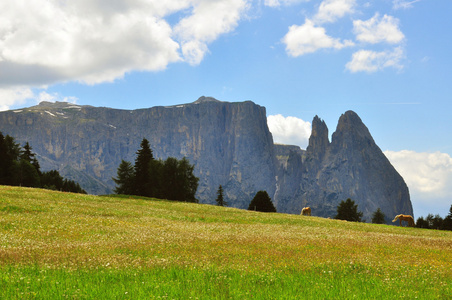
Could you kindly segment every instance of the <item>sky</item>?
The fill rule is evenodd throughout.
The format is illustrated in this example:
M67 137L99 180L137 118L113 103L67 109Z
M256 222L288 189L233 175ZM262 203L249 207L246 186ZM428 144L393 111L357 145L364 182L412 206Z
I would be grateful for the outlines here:
M313 117L317 115L327 123L330 135L334 132L339 118L346 110L353 110L359 115L378 145L401 175L409 187L415 218L431 213L447 216L452 201L452 0L203 0L16 0L0 1L0 110L11 110L35 105L42 101L66 101L82 105L103 106L121 109L134 109L190 103L202 96L210 96L222 101L236 102L250 100L266 108L269 127L275 142L307 147Z

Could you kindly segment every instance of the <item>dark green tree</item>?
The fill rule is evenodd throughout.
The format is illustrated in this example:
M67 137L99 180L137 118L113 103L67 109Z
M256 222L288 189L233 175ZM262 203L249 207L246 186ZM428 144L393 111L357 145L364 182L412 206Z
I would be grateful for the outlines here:
M134 169L135 177L134 184L135 194L141 196L152 196L152 187L153 183L151 181L151 161L154 159L152 151L150 148L149 141L144 137L140 145L141 148L136 152L137 156L135 162Z
M63 186L64 178L61 176L57 170L50 170L52 171L48 171L42 172L41 179L41 186L46 189L61 191L63 190Z
M447 215L443 222L443 227L441 227L445 230L452 230L452 205L451 205L448 216Z
M180 190L179 183L181 177L179 173L178 167L178 163L177 159L172 157L168 157L163 163L161 177L161 197L170 200L181 200L183 192Z
M34 166L39 176L43 175L41 173L41 172L39 163L36 157L35 153L32 152L32 147L28 144L30 143L26 142L20 155L20 159L28 162Z
M8 157L8 151L7 146L5 140L5 138L1 132L0 133L0 184L8 184L9 172L12 164L12 160Z
M117 176L116 178L112 178L116 185L114 192L117 194L130 195L134 194L134 181L135 177L134 172L134 168L130 162L123 160L122 160L118 168L117 172Z
M356 203L349 198L345 201L341 201L337 208L337 214L334 218L337 219L351 221L355 222L359 222L363 221L361 219L363 215L363 212L358 212L357 207L359 206L354 204Z
M62 190L66 192L79 193L87 194L85 193L87 192L83 190L78 183L72 180L66 179L64 179L63 182L63 186Z
M196 192L198 187L199 178L194 175L194 166L189 163L188 159L184 157L181 161L180 159L178 165L180 172L182 175L180 187L182 188L183 192L183 201L192 202L198 203L198 201L195 197Z
M223 190L222 185L219 185L219 189L218 187L216 202L218 206L227 206L228 204L224 199Z
M199 178L198 178L193 174L194 170L194 166L190 164L186 158L179 160L173 157L169 157L164 161L160 172L161 176L160 182L161 184L161 193L162 197L171 200L191 202L197 202L195 195L197 190Z
M263 212L276 212L276 209L273 204L271 200L271 199L266 191L258 191L254 198L252 200L249 205L248 210L253 210Z
M419 228L423 228L427 229L431 228L429 226L429 222L422 217L419 217L416 222L416 227Z
M373 213L372 218L372 223L377 224L385 224L385 216L383 212L382 212L380 208L379 208Z
M14 138L8 135L4 136L0 131L0 184L11 185L19 185L19 180L15 174L19 169L18 165L20 153L20 145L15 142Z
M442 229L443 225L443 218L438 214L434 216L433 214L428 214L426 220L428 222L430 230L431 229L438 229L436 230Z
M29 162L23 159L18 162L14 162L13 172L14 174L13 179L14 177L14 186L33 187L41 187L40 177L35 167Z

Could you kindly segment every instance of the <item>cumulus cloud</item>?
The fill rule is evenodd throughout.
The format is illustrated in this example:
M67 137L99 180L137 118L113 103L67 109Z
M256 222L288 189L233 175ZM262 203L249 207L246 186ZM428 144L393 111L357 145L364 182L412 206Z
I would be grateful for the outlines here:
M340 41L342 40L328 36L324 27L316 27L313 21L306 19L306 23L300 26L296 25L290 26L288 32L282 40L286 46L286 50L288 54L294 57L300 56L308 53L312 53L320 49L330 48L339 49L355 45L352 41L348 40Z
M309 139L311 132L311 123L307 122L303 120L292 116L286 117L279 114L277 115L272 115L268 116L267 121L269 129L273 136L274 142L283 144L296 145L300 146L302 149L306 149L308 145Z
M192 15L181 20L174 28L174 33L182 43L182 51L186 59L190 64L195 65L200 63L208 49L206 44L213 41L220 35L231 31L237 26L240 19L247 6L247 2L243 0L220 0L212 1L205 0L199 2L194 6Z
M86 0L70 1L50 0L18 1L0 1L0 71L0 82L3 87L18 85L38 86L67 81L79 81L91 84L115 80L134 70L156 71L165 69L168 64L180 61L186 61L192 64L198 64L207 51L207 45L221 35L235 28L249 0L175 0L161 1L135 0L131 1L109 0ZM182 15L179 23L173 26L165 19L176 13Z
M16 87L14 88L10 88L8 89L4 88L0 88L0 111L4 111L9 109L10 106L23 104L26 100L34 98L34 94L32 90L26 87Z
M382 70L386 68L391 67L398 69L404 68L401 62L405 56L404 51L402 47L398 47L390 51L382 51L380 52L368 50L360 50L354 53L352 57L351 61L346 64L346 68L353 73L362 71L370 73Z
M384 42L395 44L396 43L400 43L404 38L404 34L400 31L399 26L399 20L391 16L385 15L381 19L377 12L372 18L366 21L358 20L353 21L354 31L356 35L356 39L363 42L374 44Z
M352 13L356 4L356 0L324 0L320 5L317 14L313 17L317 24L324 23L329 23L334 22L338 19L343 17L347 14Z
M420 153L407 150L403 150L398 152L390 151L385 151L384 153L399 173L404 179L410 190L411 197L414 205L417 205L425 210L421 215L425 215L428 213L433 213L432 208L441 209L442 214L447 214L451 204L452 194L452 158L449 154L440 152L430 153Z

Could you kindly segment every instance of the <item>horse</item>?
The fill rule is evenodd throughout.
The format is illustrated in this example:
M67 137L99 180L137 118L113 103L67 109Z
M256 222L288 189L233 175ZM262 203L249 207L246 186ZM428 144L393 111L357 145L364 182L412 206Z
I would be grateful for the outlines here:
M309 207L304 207L302 210L301 214L303 215L310 216L311 216L311 208Z
M400 214L396 216L392 222L398 221L397 220L398 218L401 227L402 225L402 221L404 221L408 222L408 226L414 227L415 225L415 223L413 217L410 215L406 215Z

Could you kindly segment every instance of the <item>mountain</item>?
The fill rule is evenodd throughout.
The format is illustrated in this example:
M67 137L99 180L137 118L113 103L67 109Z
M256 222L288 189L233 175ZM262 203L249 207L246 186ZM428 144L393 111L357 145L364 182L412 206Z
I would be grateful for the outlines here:
M267 190L279 212L300 213L302 206L310 205L315 216L333 217L339 201L348 198L354 200L367 219L379 206L389 219L398 213L413 214L408 190L403 180L376 145L367 129L356 114L350 111L341 116L331 143L328 139L328 128L316 115L312 124L312 133L307 150L303 150L296 146L274 144L267 125L265 108L250 101L240 102L224 102L208 97L202 97L193 103L166 107L156 107L134 110L121 110L102 107L83 106L62 102L42 102L37 106L11 111L0 112L0 131L15 137L22 145L27 140L36 154L43 170L56 169L64 176L80 183L90 194L109 194L115 186L111 178L115 176L121 159L133 162L142 138L148 138L155 158L165 159L170 156L178 158L187 157L195 167L195 175L200 178L197 196L201 203L215 203L216 193L219 185L223 185L225 200L233 207L246 208L258 190Z
M310 206L317 216L330 217L335 216L337 207L341 201L350 198L358 205L358 209L364 213L364 219L370 220L373 213L379 208L385 213L387 222L397 213L413 214L408 188L404 181L374 141L367 128L356 113L348 111L340 117L336 130L333 134L331 144L328 138L328 129L325 123L316 116L312 123L312 131L308 146L305 153L301 154L293 152L290 154L286 165L280 167L280 185L276 199L280 201L277 206L278 212L286 212L301 211L302 206Z

